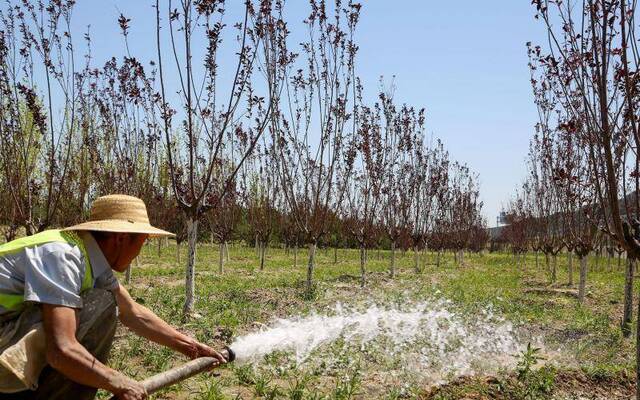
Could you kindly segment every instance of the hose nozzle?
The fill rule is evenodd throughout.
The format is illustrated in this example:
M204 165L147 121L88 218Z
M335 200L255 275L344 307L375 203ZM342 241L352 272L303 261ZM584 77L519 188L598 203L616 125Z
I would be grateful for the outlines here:
M221 351L222 355L226 358L227 362L232 362L236 359L236 355L235 353L230 347L226 346L225 346L223 350Z

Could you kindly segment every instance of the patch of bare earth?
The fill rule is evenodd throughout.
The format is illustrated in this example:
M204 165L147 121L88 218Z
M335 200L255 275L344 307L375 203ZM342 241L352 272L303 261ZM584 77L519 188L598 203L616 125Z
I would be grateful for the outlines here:
M612 377L591 377L580 371L571 370L569 371L558 371L555 377L555 383L551 391L545 395L540 394L533 398L560 400L625 400L635 398L635 387L632 377L621 373ZM425 391L420 398L426 400L444 399L451 400L516 400L522 398L526 398L521 384L513 374L505 377L481 376L470 377L468 376L460 377L443 385L433 387Z

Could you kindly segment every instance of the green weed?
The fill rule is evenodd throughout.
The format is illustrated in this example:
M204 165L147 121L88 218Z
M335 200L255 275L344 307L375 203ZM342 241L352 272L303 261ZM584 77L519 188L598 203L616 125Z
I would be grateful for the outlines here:
M222 387L221 382L217 380L209 380L205 382L205 383L203 388L195 393L195 398L198 400L225 400L227 397L224 395Z
M234 368L234 372L237 380L240 385L246 386L253 385L256 380L254 369L251 365L245 365L239 366Z

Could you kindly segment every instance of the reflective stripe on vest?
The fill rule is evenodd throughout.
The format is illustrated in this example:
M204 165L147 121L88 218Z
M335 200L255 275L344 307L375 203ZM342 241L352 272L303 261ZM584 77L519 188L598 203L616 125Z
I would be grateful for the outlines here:
M26 248L37 246L53 242L63 242L79 248L84 258L85 270L83 281L81 287L81 293L93 287L93 277L92 270L87 252L83 241L76 232L71 231L51 230L47 230L31 236L20 238L4 244L0 245L0 257L21 251ZM0 306L7 310L13 311L17 311L22 307L24 299L24 294L4 294L0 293Z

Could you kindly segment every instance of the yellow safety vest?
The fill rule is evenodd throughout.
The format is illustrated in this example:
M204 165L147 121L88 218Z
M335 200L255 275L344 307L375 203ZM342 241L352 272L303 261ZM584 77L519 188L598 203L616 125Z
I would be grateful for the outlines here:
M37 234L17 239L7 243L0 245L0 257L21 251L26 248L32 247L53 242L62 242L79 247L84 257L85 265L85 272L81 288L81 293L93 287L93 274L88 255L83 241L76 232L71 231L51 230L47 230ZM7 310L14 311L18 311L23 307L24 299L24 294L6 294L0 293L0 306Z

